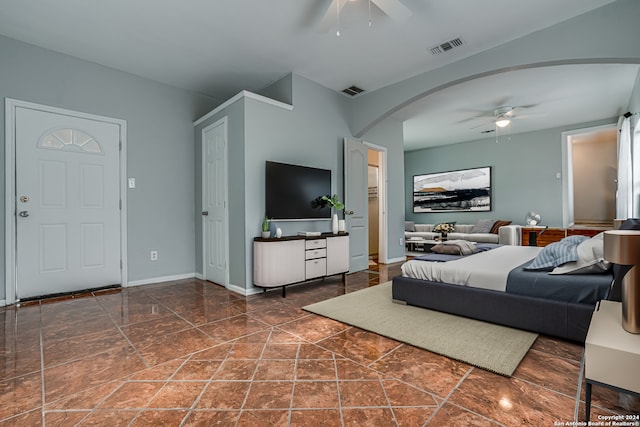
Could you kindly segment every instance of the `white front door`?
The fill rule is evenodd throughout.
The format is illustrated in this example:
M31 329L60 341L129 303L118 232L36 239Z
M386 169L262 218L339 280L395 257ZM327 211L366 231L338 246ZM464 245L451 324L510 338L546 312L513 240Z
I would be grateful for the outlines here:
M228 286L228 229L227 176L227 124L225 118L202 130L203 152L203 229L204 233L203 242L204 273L205 279L224 286Z
M354 272L368 269L369 252L368 246L368 147L360 141L344 138L344 174L345 196L345 215L349 237L349 254L350 260L349 271Z
M119 160L120 128L119 124L18 106L15 110L15 169L16 245L16 298L20 299L100 287L121 283Z

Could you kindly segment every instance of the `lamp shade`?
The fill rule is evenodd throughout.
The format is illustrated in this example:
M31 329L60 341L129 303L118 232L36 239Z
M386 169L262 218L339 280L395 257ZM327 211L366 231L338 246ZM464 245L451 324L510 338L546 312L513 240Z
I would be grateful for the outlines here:
M640 262L640 231L634 230L612 230L604 232L604 258L613 263L623 265L634 265Z
M621 281L621 295L622 327L628 332L635 334L640 334L640 272L638 264L640 264L640 231L634 230L613 230L604 232L604 258L610 262L628 267L624 268L617 274L623 276L614 278Z

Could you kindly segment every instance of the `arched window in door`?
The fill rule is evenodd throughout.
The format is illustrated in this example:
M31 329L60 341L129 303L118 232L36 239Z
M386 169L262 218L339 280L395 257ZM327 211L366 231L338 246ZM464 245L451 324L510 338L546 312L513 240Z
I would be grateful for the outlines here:
M91 136L81 130L70 128L62 128L48 131L38 140L38 148L47 149L57 149L73 151L80 151L89 154L103 154L103 151L99 143Z

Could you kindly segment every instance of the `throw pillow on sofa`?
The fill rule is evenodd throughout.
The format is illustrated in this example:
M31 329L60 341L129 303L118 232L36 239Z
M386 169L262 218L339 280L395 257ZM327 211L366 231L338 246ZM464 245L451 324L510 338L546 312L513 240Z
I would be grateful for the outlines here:
M500 227L509 225L513 222L511 221L497 220L493 225L490 231L490 233L495 234L499 234L499 229Z
M470 233L490 233L493 226L496 221L495 220L487 219L481 219L477 220Z
M413 221L405 221L405 231L408 232L414 232L416 231L415 224Z

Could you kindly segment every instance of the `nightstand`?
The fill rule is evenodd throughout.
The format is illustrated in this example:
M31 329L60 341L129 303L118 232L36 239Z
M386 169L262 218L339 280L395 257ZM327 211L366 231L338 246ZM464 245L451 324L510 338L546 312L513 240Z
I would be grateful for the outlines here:
M600 301L594 312L585 342L585 354L584 358L586 386L586 422L590 418L591 393L593 385L603 386L624 393L640 396L640 344L640 334L632 334L624 330L621 324L621 303L610 301Z

